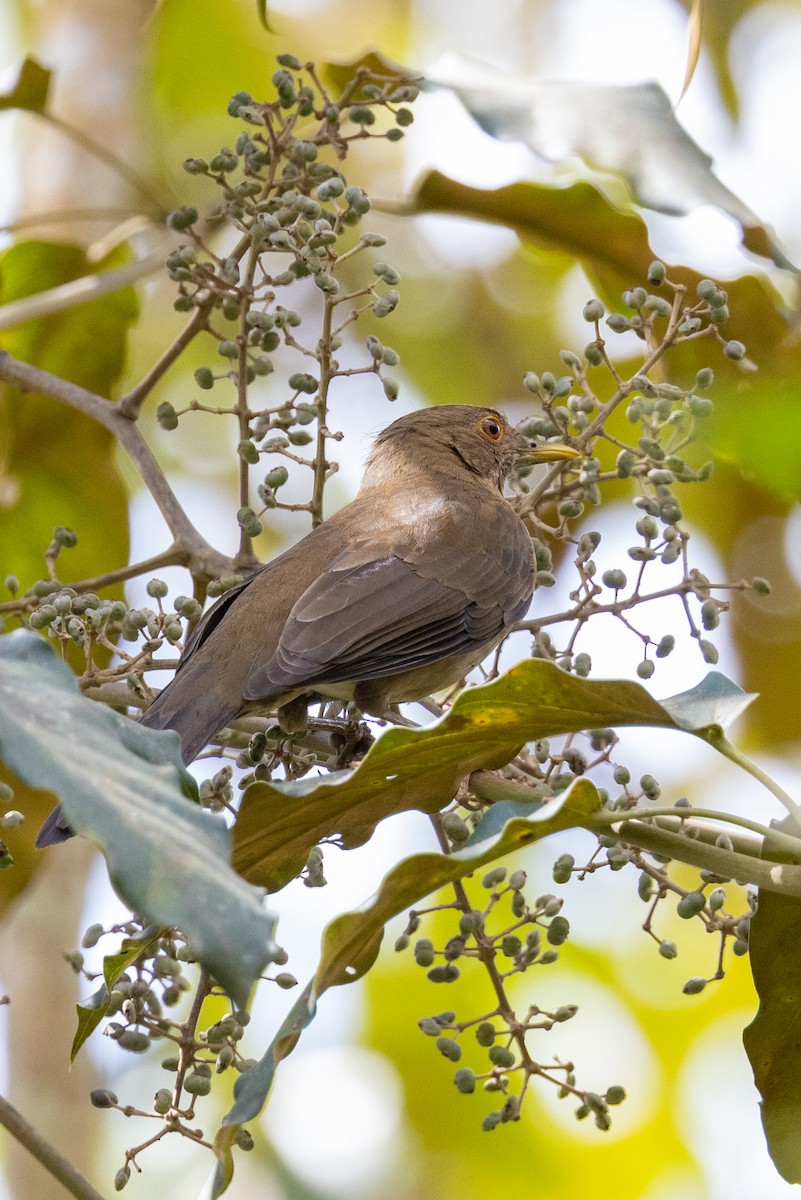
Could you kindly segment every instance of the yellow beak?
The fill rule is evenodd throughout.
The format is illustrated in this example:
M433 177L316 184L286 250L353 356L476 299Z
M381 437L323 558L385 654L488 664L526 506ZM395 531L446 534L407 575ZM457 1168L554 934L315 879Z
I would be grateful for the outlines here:
M525 464L535 464L548 463L584 457L580 452L564 444L552 442L543 444L537 447L533 447L521 455L521 461Z

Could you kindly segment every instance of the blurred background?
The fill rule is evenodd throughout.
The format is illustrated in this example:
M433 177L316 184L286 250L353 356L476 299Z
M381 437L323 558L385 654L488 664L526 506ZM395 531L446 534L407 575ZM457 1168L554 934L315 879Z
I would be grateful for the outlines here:
M759 696L735 737L796 796L801 793L797 748L801 709L787 689L801 667L801 421L794 263L801 262L801 172L794 121L801 108L801 3L718 0L692 5L671 0L371 0L274 0L266 31L253 0L8 0L0 10L0 91L11 91L21 59L30 53L54 72L49 111L111 150L137 174L127 179L60 129L30 112L0 111L0 300L3 304L79 276L127 244L139 259L163 254L147 205L203 204L212 194L180 169L185 157L212 154L236 136L225 106L238 89L268 99L278 52L323 62L352 62L371 49L435 80L468 82L424 92L402 143L377 143L354 155L348 172L376 201L370 226L388 236L387 260L402 273L400 308L379 331L401 354L401 397L392 406L370 376L340 381L332 419L346 433L340 471L328 491L328 512L352 496L373 433L406 410L432 403L491 403L518 419L533 411L520 381L527 370L559 370L559 349L581 350L589 335L580 313L586 299L641 284L651 257L730 283L732 335L745 341L756 372L743 372L713 353L678 360L678 371L714 366L716 410L702 454L717 461L713 483L682 496L699 566L713 581L767 576L771 596L742 595L716 637L722 671ZM554 890L549 868L560 852L590 853L588 836L554 838L519 860L543 891L560 890L573 930L556 966L517 981L519 1004L579 1004L579 1016L543 1039L538 1054L572 1059L586 1088L624 1084L630 1097L604 1135L541 1089L531 1091L520 1123L483 1134L479 1124L490 1102L456 1094L450 1066L418 1030L416 1020L448 1006L482 1012L484 981L465 972L453 998L390 946L363 982L327 993L319 1014L280 1073L251 1156L240 1155L232 1196L437 1200L493 1190L532 1197L611 1192L623 1200L777 1200L791 1193L768 1159L741 1032L757 1008L746 960L732 960L725 980L690 998L680 991L688 976L712 974L717 946L663 911L659 934L679 941L679 959L667 962L644 934L634 872L602 873ZM77 945L85 926L121 912L99 863L84 844L37 857L29 847L50 797L28 796L25 824L12 845L17 867L0 878L0 989L12 1002L0 1008L0 1089L107 1193L125 1147L145 1137L120 1115L91 1109L87 1090L106 1082L125 1101L149 1106L160 1081L155 1059L137 1060L96 1036L68 1074L77 980L60 953ZM146 557L166 546L166 531L129 465L72 414L40 407L12 426L0 481L1 566L27 580L41 576L41 555L56 523L75 527L81 543L68 562L78 578ZM0 334L5 348L107 394L131 387L184 325L166 276L150 270L135 287ZM703 157L674 158L675 136L665 119L644 131L638 93L610 111L614 162L546 121L535 137L548 160L525 145L513 120L483 132L456 93L476 109L477 59L500 80L626 86L655 80L677 104L700 11L701 57L675 117L713 162L720 190L703 174L701 190L688 199L684 168ZM200 418L167 435L154 420L158 401L186 404L202 354L193 347L160 385L145 412L142 429L198 527L223 551L236 549L235 436ZM431 845L426 820L409 814L385 823L363 851L326 854L327 889L292 886L272 900L293 973L303 981L314 969L321 928L336 914L365 900L400 853ZM658 776L666 804L681 796L766 821L779 814L773 800L705 748L677 735L629 732L624 739L626 765ZM130 1195L154 1188L178 1200L202 1194L211 1162L173 1137L146 1155ZM599 569L624 563L633 509L622 484L584 521L604 534ZM9 1140L0 1143L0 1200L62 1195L41 1169ZM633 677L642 647L611 622L586 644L598 676ZM660 664L648 687L662 697L696 684L707 669L692 646ZM292 999L270 989L248 1030L254 1056L261 1053ZM256 546L265 558L307 531L302 517L284 512ZM650 635L675 632L682 616L677 600L648 612ZM28 237L64 245L22 271L14 249ZM504 210L512 229L496 222L498 189L517 184ZM571 583L559 573L556 590L536 602L560 605ZM178 591L188 591L188 578L178 570L159 573ZM573 188L586 182L598 189L599 207ZM132 603L145 602L143 579L126 592ZM566 219L562 196L583 197ZM620 339L622 364L636 346ZM97 472L109 475L97 504Z

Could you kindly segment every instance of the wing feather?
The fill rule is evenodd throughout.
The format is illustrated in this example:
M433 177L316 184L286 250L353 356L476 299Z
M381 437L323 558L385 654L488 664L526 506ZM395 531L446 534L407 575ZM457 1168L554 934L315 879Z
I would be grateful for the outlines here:
M419 567L393 554L351 566L352 557L346 552L303 593L290 613L273 657L250 672L243 691L247 700L298 687L377 679L424 666L448 657L472 653L495 642L506 626L524 612L530 598L530 568L526 560L515 570L506 575L498 560L473 562L483 595L494 593L497 603L478 603L460 589L420 573ZM449 561L453 580L453 547Z

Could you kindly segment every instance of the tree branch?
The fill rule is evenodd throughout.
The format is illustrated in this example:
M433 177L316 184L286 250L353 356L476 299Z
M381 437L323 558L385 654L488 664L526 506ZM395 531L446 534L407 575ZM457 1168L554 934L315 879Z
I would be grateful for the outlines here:
M119 406L94 393L41 369L12 358L6 351L0 351L0 378L19 387L23 391L38 393L55 399L93 418L110 431L129 455L162 514L174 539L176 561L182 561L193 573L209 577L229 573L234 569L231 560L212 547L192 525L141 434L133 422L121 412Z
M55 1178L78 1200L104 1200L103 1196L11 1105L4 1097L0 1096L0 1122L17 1141Z
M0 307L0 330L10 328L25 321L50 315L73 308L78 305L126 287L159 269L163 265L164 251L162 246L141 258L111 270L88 274L79 278L6 304Z
M117 407L121 415L135 421L141 410L142 404L158 382L198 333L205 329L208 314L213 305L213 295L210 294L208 302L197 307L183 330L138 384L118 402Z

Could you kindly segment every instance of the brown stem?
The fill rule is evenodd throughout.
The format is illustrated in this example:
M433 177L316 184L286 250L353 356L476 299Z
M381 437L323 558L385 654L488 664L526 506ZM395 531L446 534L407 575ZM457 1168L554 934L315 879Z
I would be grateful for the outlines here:
M243 289L246 301L243 306L240 324L238 367L237 372L237 399L235 407L238 421L240 442L248 441L250 434L250 413L248 405L248 355L247 350L249 329L246 319L250 299L253 293L253 286L256 268L259 261L259 251L255 242L251 242L249 249ZM251 569L258 564L252 548L252 537L241 527L239 549L236 559L237 569ZM249 463L239 455L239 501L240 509L250 505Z
M106 222L111 219L123 220L140 215L138 207L98 206L85 208L71 207L54 209L19 217L10 222L0 225L0 233L14 233L30 227L37 227L51 223L60 224L71 221L101 221Z
M208 314L213 306L213 298L211 294L208 299L196 308L184 329L161 356L136 387L120 399L117 406L120 414L132 420L137 420L143 403L154 387L193 339L206 328Z
M190 1012L183 1026L180 1040L179 1065L173 1092L173 1109L179 1110L184 1079L188 1070L191 1066L194 1058L195 1044L195 1033L203 1004L211 989L211 977L203 970L199 978L195 995Z
M590 616L605 613L619 615L624 611L642 604L671 596L678 596L684 600L687 595L696 594L698 585L691 580L685 579L676 585L643 595L635 593L625 599L616 600L607 604L598 604L592 599L583 602L571 610L567 610L550 616L516 623L512 631L516 632L523 630L535 633L545 626L552 625L574 620L588 620ZM750 586L746 581L733 584L709 585L711 590L715 587L725 587L730 590L748 590Z
M503 977L496 964L496 951L491 940L485 936L482 930L478 929L474 933L477 955L487 973L498 1003L497 1012L507 1027L511 1037L516 1043L525 1080L532 1074L541 1074L540 1068L530 1056L525 1039L525 1033L520 1024L506 994ZM463 913L470 913L473 907L461 880L455 880L452 884L457 906ZM450 847L436 817L433 822L443 853L450 853Z
M153 215L163 219L167 212L162 199L151 187L150 183L127 163L103 145L94 140L89 134L49 112L39 112L35 114L67 136L96 158L104 162L121 177L151 206Z
M0 1122L15 1139L56 1179L78 1200L104 1200L101 1194L17 1111L4 1097L0 1096Z
M163 260L163 249L147 252L143 257L107 271L90 273L73 280L9 302L0 307L0 329L8 329L28 320L50 316L62 311L72 309L77 305L127 287L159 269Z
M73 582L68 580L66 585L80 593L95 592L135 577L149 573L165 566L186 565L186 555L175 545L165 551L148 559L119 568L101 575ZM26 598L22 597L15 600L0 603L0 613L21 611L28 606ZM120 652L115 648L115 653Z
M329 295L324 294L324 303L322 332L319 344L318 360L320 367L320 377L318 395L317 440L314 464L314 482L311 500L312 528L320 525L324 519L323 510L324 487L328 477L327 446L328 432L327 425L328 403L328 393L333 376L331 354L331 349L334 302Z

